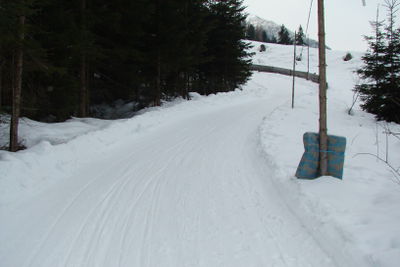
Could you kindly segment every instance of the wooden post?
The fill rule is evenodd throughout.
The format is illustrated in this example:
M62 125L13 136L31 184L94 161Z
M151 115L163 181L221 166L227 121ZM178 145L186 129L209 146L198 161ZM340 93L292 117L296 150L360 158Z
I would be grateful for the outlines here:
M324 176L327 174L328 164L328 157L327 153L328 147L327 122L327 100L326 91L327 87L326 74L326 57L325 34L324 4L324 0L318 0L318 25L319 47L319 78L320 76L319 85L319 110L320 114L319 123L319 146L320 152L319 163L320 175Z
M295 79L296 63L296 39L297 35L295 31L294 36L294 51L293 68L293 75L292 92L292 110L294 107L294 97L295 83Z

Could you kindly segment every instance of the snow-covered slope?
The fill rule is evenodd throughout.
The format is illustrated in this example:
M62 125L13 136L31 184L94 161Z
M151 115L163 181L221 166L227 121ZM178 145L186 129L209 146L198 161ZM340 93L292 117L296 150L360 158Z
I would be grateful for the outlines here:
M151 109L131 119L112 121L74 119L64 124L57 124L59 139L54 140L53 125L39 124L25 120L24 138L30 149L16 153L0 152L0 266L44 267L73 266L91 267L112 266L172 266L244 266L341 267L366 266L397 267L400 257L400 186L388 168L371 156L356 155L363 152L386 154L386 139L381 126L400 133L400 125L378 123L356 105L352 117L346 113L352 102L352 87L357 80L352 72L361 62L358 53L353 61L343 62L343 52L329 51L328 55L329 105L329 133L346 136L348 141L344 180L325 177L312 181L296 180L294 174L303 152L302 134L307 131L316 131L318 122L317 85L301 79L296 79L295 108L291 109L291 77L256 72L243 90L204 97L194 94L191 101L178 100L163 107ZM292 68L293 47L267 44L267 51L255 54L254 63ZM389 162L400 167L400 140L389 138ZM316 71L316 51L311 50L311 70ZM39 128L50 137L29 134ZM301 60L297 69L305 69L307 64ZM62 127L69 130L63 135ZM252 50L257 51L258 42Z
M344 175L344 181L326 177L313 181L301 181L293 177L303 152L302 134L309 131L318 132L318 85L312 84L300 79L296 79L295 100L295 109L291 109L288 95L288 104L280 107L264 119L261 129L262 143L268 159L272 159L271 164L276 172L274 176L279 184L284 196L291 203L296 203L300 206L295 211L301 212L308 211L314 218L310 223L329 236L340 236L347 241L345 250L356 246L362 251L371 266L397 266L400 261L400 228L397 223L400 219L400 177L396 176L386 164L378 160L375 155L385 159L388 154L388 162L396 168L400 168L400 140L392 136L386 136L385 132L389 130L399 133L400 128L398 124L375 121L372 115L361 111L357 102L351 116L347 114L354 97L352 89L359 80L354 72L362 63L360 53L353 52L354 59L347 62L342 61L345 52L328 51L327 55L328 65L327 70L329 87L328 92L328 130L330 134L347 137L347 144ZM260 53L256 51L260 43L254 43L253 51L257 53L253 60L256 64L277 66L290 69L293 65L293 47L268 44L266 52ZM310 71L315 74L318 70L318 50L310 49ZM307 70L306 50L303 59L295 65L298 70ZM283 90L291 91L290 79L284 78L288 81ZM268 84L267 77L264 82ZM302 48L297 51L298 55Z
M278 34L281 28L281 26L274 22L269 20L264 19L258 16L253 14L249 14L246 20L246 23L252 25L256 28L260 28L264 30L271 39L272 35L274 37L278 40ZM309 42L311 47L318 47L318 42L310 38ZM290 30L287 31L289 31L289 35L291 39L294 39L294 32Z

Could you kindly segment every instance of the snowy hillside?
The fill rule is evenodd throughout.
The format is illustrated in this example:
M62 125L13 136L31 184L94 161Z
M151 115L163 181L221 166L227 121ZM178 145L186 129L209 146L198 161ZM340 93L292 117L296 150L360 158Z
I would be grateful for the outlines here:
M261 129L261 140L268 159L273 158L271 164L277 172L274 176L282 189L283 195L289 199L290 203L298 203L297 211L308 210L315 218L311 223L318 234L347 240L345 250L360 249L370 263L362 266L397 266L400 261L400 228L395 223L400 220L400 181L398 176L394 175L388 166L376 159L373 154L385 159L387 151L389 163L398 168L400 167L400 140L392 136L386 136L385 131L389 130L400 133L400 125L375 121L372 115L364 112L356 105L351 116L347 113L352 104L353 96L352 87L359 81L354 72L361 64L361 53L353 52L354 59L347 62L342 61L345 52L327 51L328 67L327 72L329 85L328 94L328 132L333 135L346 136L347 142L345 169L345 176L343 181L330 178L324 178L313 181L299 181L293 177L303 152L302 133L318 130L318 85L296 78L295 109L291 110L289 93L287 97L287 104L278 108L265 117ZM257 64L292 68L293 48L269 44L265 53L257 53L253 61ZM312 49L310 55L310 72L318 73L318 49ZM296 64L296 69L307 71L307 52L303 51L304 59ZM254 77L260 78L268 87L268 79L262 73ZM290 79L282 77L286 82L285 90L291 91ZM261 43L254 43L254 52Z
M247 24L251 24L252 25L256 28L260 28L264 30L271 39L272 35L274 37L278 40L278 34L282 26L272 21L267 20L255 15L251 14L247 16L246 22ZM318 47L318 42L312 39L310 39L310 46L313 47ZM294 32L289 30L289 35L291 39L294 39Z
M60 124L43 124L26 119L22 120L22 137L28 149L17 153L0 152L0 266L45 267L71 266L88 267L159 267L202 266L206 267L235 266L318 267L397 267L400 259L400 183L386 165L367 153L383 157L387 154L392 165L400 168L400 141L390 135L386 140L385 128L400 133L400 125L374 121L373 116L360 110L357 103L351 115L347 113L353 99L352 89L357 80L353 71L361 64L361 54L353 53L354 59L345 63L342 59L344 52L328 51L328 132L348 138L343 181L328 176L313 181L297 180L294 174L304 150L302 140L303 132L318 130L318 84L296 78L295 108L291 110L292 77L256 72L242 90L203 97L193 93L191 102L178 99L159 108L151 108L130 119L110 121L90 119L74 119ZM268 44L265 52L258 52L259 43L253 42L254 64L292 68L293 47ZM311 72L317 72L317 50L311 49ZM296 69L307 70L305 56ZM2 132L6 132L6 124L2 123Z

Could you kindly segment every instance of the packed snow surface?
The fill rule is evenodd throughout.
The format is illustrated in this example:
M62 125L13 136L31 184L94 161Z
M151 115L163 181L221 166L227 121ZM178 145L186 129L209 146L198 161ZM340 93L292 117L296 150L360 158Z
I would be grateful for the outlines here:
M88 267L131 266L143 267L150 266L216 266L337 267L370 266L397 267L400 260L400 185L388 167L373 156L358 153L369 153L383 157L388 153L391 165L400 167L400 141L390 135L386 140L385 130L400 132L400 125L377 122L356 105L351 116L347 112L353 100L352 88L357 80L352 71L360 65L360 55L350 62L342 61L343 52L328 52L329 102L329 134L346 136L348 143L343 181L328 176L312 181L297 180L294 175L303 151L302 136L304 132L318 130L317 85L305 80L296 79L295 108L291 109L291 77L256 72L243 90L204 97L192 93L192 101L177 100L160 108L152 108L130 119L111 121L88 119L75 119L59 124L42 124L25 119L22 123L22 137L28 149L17 153L0 152L0 267L41 267L76 266ZM254 63L290 68L293 47L268 45L267 52L255 54ZM318 65L315 59L316 51L312 50L312 68ZM299 69L306 67L303 61L298 63ZM260 43L255 43L254 52Z

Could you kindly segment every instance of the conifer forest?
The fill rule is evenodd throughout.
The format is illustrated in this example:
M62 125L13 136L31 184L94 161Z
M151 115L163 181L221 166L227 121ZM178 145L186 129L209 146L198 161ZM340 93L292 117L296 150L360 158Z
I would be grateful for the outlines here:
M20 116L24 116L43 121L62 121L72 116L85 117L91 115L91 106L98 104L109 104L117 100L136 102L136 109L159 105L162 101L177 97L189 98L189 91L197 92L204 95L234 90L247 81L250 75L249 67L250 59L247 50L248 45L243 41L245 33L243 5L241 0L116 0L112 1L98 0L0 0L0 110Z

